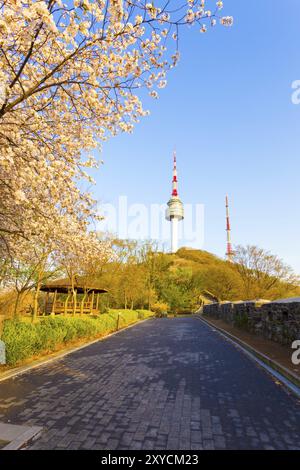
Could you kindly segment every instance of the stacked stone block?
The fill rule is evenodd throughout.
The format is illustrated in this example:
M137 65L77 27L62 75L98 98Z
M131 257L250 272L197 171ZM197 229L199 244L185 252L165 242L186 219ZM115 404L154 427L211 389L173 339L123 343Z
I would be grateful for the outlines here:
M227 302L205 305L202 312L209 317L220 319L232 325L274 341L284 345L289 345L295 340L300 338L300 302L292 302L288 303L279 301L275 302L261 301L242 301L238 302Z

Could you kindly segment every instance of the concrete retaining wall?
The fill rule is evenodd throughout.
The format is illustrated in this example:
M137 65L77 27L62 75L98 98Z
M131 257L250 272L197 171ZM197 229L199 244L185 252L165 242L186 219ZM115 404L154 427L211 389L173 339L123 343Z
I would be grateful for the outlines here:
M300 301L286 303L281 301L274 302L260 301L238 302L227 302L210 304L203 307L203 313L209 317L221 319L228 323L248 331L262 336L284 345L289 345L295 340L300 338Z

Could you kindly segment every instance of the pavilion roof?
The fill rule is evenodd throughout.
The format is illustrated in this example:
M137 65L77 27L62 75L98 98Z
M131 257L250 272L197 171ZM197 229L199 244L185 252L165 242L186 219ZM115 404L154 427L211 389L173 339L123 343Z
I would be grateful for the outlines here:
M53 292L57 291L57 293L68 293L72 289L72 285L70 279L60 279L53 281L49 282L41 286L40 290L47 292ZM98 286L93 285L89 285L85 282L82 282L79 278L75 278L74 284L74 288L79 294L84 293L92 292L97 293L107 293L107 290Z
M211 302L219 302L219 301L218 297L211 293L211 292L207 290L203 290L201 293L200 297Z

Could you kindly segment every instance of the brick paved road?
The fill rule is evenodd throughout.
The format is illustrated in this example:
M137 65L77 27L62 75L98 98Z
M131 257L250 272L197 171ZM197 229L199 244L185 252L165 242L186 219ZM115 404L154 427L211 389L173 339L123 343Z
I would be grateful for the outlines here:
M264 371L209 327L194 318L153 319L105 340L95 344L13 379L0 383L0 420L43 426L45 430L41 438L31 446L35 449L243 449L300 449L300 405L296 398L274 382Z

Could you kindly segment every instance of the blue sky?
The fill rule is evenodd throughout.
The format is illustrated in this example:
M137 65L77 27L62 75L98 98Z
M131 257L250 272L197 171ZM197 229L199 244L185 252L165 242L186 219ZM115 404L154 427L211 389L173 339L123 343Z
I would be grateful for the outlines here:
M300 236L299 202L300 198L299 172L300 168L299 153L300 107L291 102L292 82L300 78L300 0L254 0L250 2L238 0L224 0L224 14L233 15L236 22L232 28L219 27L201 35L198 27L182 30L180 41L181 59L178 66L168 75L168 87L160 92L160 100L145 99L145 106L152 113L139 123L131 135L122 134L104 144L101 157L105 163L97 173L94 195L102 203L117 204L119 195L127 195L129 203L166 203L170 195L172 152L175 144L177 151L180 195L184 203L200 203L205 205L204 231L205 237L202 248L224 257L226 237L224 197L229 194L231 206L232 239L234 244L254 244L272 251L300 272L300 253L298 247Z

